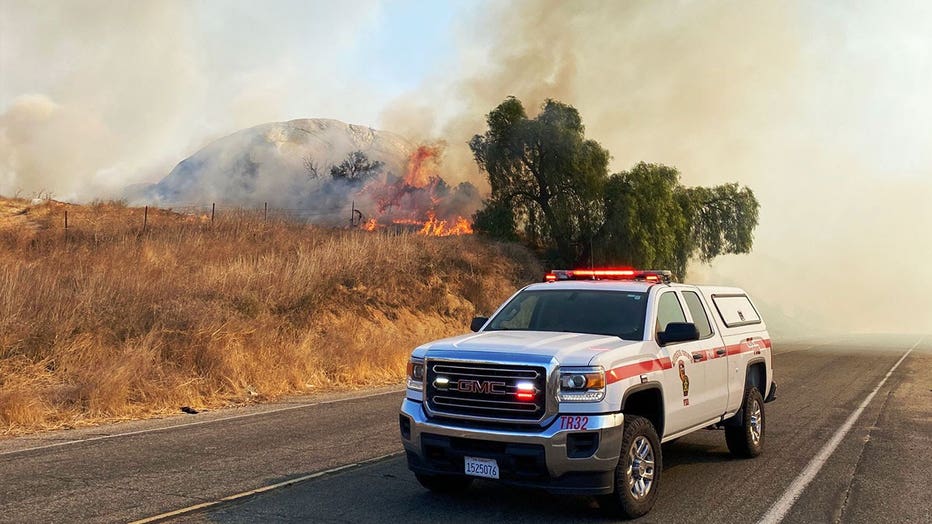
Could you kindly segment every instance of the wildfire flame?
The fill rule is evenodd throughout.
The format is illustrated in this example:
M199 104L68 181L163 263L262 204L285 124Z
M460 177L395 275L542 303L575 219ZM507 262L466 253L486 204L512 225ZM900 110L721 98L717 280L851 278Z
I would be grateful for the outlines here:
M424 221L421 221L413 219L396 219L391 222L396 225L421 226L424 224Z
M421 189L436 182L439 177L439 161L444 147L440 144L433 145L421 145L416 150L409 158L408 163L407 170L403 180L405 185L415 188Z
M439 165L442 152L442 145L420 145L409 157L404 176L391 183L387 181L378 181L366 187L365 191L373 195L377 203L379 214L390 213L399 208L410 207L414 202L428 199L431 207L437 204L434 194L436 187L442 180L439 174ZM427 206L414 205L422 209Z
M473 234L472 226L466 218L458 217L451 224L446 220L438 220L432 212L428 212L429 219L425 222L418 234L429 236L452 236L469 234Z
M472 225L468 219L458 215L450 209L444 210L444 203L449 197L451 191L439 175L440 161L443 151L443 144L420 145L409 157L403 177L375 180L364 188L363 192L376 203L376 217L363 222L359 227L364 230L371 231L391 225L411 230L426 236L449 236L469 234L473 233ZM443 216L438 219L438 212Z

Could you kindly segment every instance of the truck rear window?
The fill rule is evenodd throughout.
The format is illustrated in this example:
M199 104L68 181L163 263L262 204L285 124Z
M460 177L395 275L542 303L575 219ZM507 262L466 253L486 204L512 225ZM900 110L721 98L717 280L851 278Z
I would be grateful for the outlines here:
M535 290L520 292L496 315L492 318L486 330L520 330L568 332L615 336L628 340L643 340L647 298L646 293L618 291L570 290Z
M691 315L700 335L700 339L704 339L711 336L713 332L710 322L698 293L690 291L684 291L683 296L690 311Z
M713 295L712 299L721 318L727 327L736 327L746 325L761 323L761 319L758 313L746 295Z

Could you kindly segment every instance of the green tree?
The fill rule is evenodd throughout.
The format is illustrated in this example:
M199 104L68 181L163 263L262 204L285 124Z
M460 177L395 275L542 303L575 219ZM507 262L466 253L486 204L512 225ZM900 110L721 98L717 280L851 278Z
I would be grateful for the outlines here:
M704 187L695 187L682 189L686 218L690 226L690 244L694 250L694 254L705 263L722 254L737 254L750 252L753 245L753 232L758 223L760 205L750 188L740 187L736 182L708 188Z
M358 182L362 182L377 175L382 169L384 165L382 161L370 161L363 151L354 151L348 155L344 161L338 165L332 166L330 170L331 177L335 180L343 180L354 183ZM309 173L312 172L306 161L305 166ZM313 174L317 172L316 166L314 166Z
M484 206L473 215L473 226L476 231L487 234L498 239L512 241L517 240L514 210L509 206L497 200L486 200Z
M644 268L670 269L682 277L677 257L688 231L682 199L678 193L679 175L674 168L640 163L629 171L612 175L606 185L604 194L605 210L605 220L595 242L595 259L600 262Z
M753 244L753 231L758 222L759 204L751 190L733 183L712 187L685 187L681 185L679 172L673 167L656 164L639 163L628 171L612 175L605 187L605 221L596 238L596 260L645 268L670 268L680 279L685 276L688 263L692 258L707 262L719 255L750 252Z
M594 262L600 265L626 265L643 268L670 269L682 279L690 260L708 261L719 255L750 252L753 244L753 232L758 222L759 204L751 190L733 183L711 187L684 187L680 182L680 174L674 167L640 162L628 171L608 176L609 152L596 142L585 138L581 117L574 107L552 100L546 101L537 117L529 119L520 101L510 96L487 116L488 132L474 137L469 143L479 167L487 173L492 192L484 207L474 215L476 229L499 239L520 238L531 246L552 252L552 262L580 266Z
M469 145L479 166L487 173L492 191L488 210L477 215L478 228L504 238L514 236L519 228L524 230L525 239L536 247L553 248L555 261L570 264L578 258L578 245L588 245L603 220L602 185L607 181L609 154L598 142L586 139L581 118L576 108L553 100L547 100L536 117L529 119L521 102L510 96L487 116L488 132L474 136Z

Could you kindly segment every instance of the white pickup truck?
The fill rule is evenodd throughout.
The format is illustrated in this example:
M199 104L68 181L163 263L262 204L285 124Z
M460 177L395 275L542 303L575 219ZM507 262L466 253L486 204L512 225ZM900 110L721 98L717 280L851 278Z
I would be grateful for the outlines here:
M646 514L656 501L662 474L662 444L702 428L723 428L729 451L742 458L759 455L765 441L765 403L775 399L770 338L761 316L745 292L737 288L671 284L669 271L597 269L589 270L555 270L547 275L544 283L527 286L515 294L489 318L477 317L471 325L475 333L428 343L414 349L408 366L407 391L398 420L409 467L423 486L438 493L464 489L477 477L523 486L540 487L554 493L597 495L603 508L630 518Z

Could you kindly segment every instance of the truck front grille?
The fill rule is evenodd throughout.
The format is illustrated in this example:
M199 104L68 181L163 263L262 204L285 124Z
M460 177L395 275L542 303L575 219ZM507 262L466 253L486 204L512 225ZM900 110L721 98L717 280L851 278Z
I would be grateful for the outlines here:
M536 421L542 418L546 408L546 371L545 367L498 364L439 361L428 361L425 384L428 406L435 414L485 419L513 420L523 422Z

